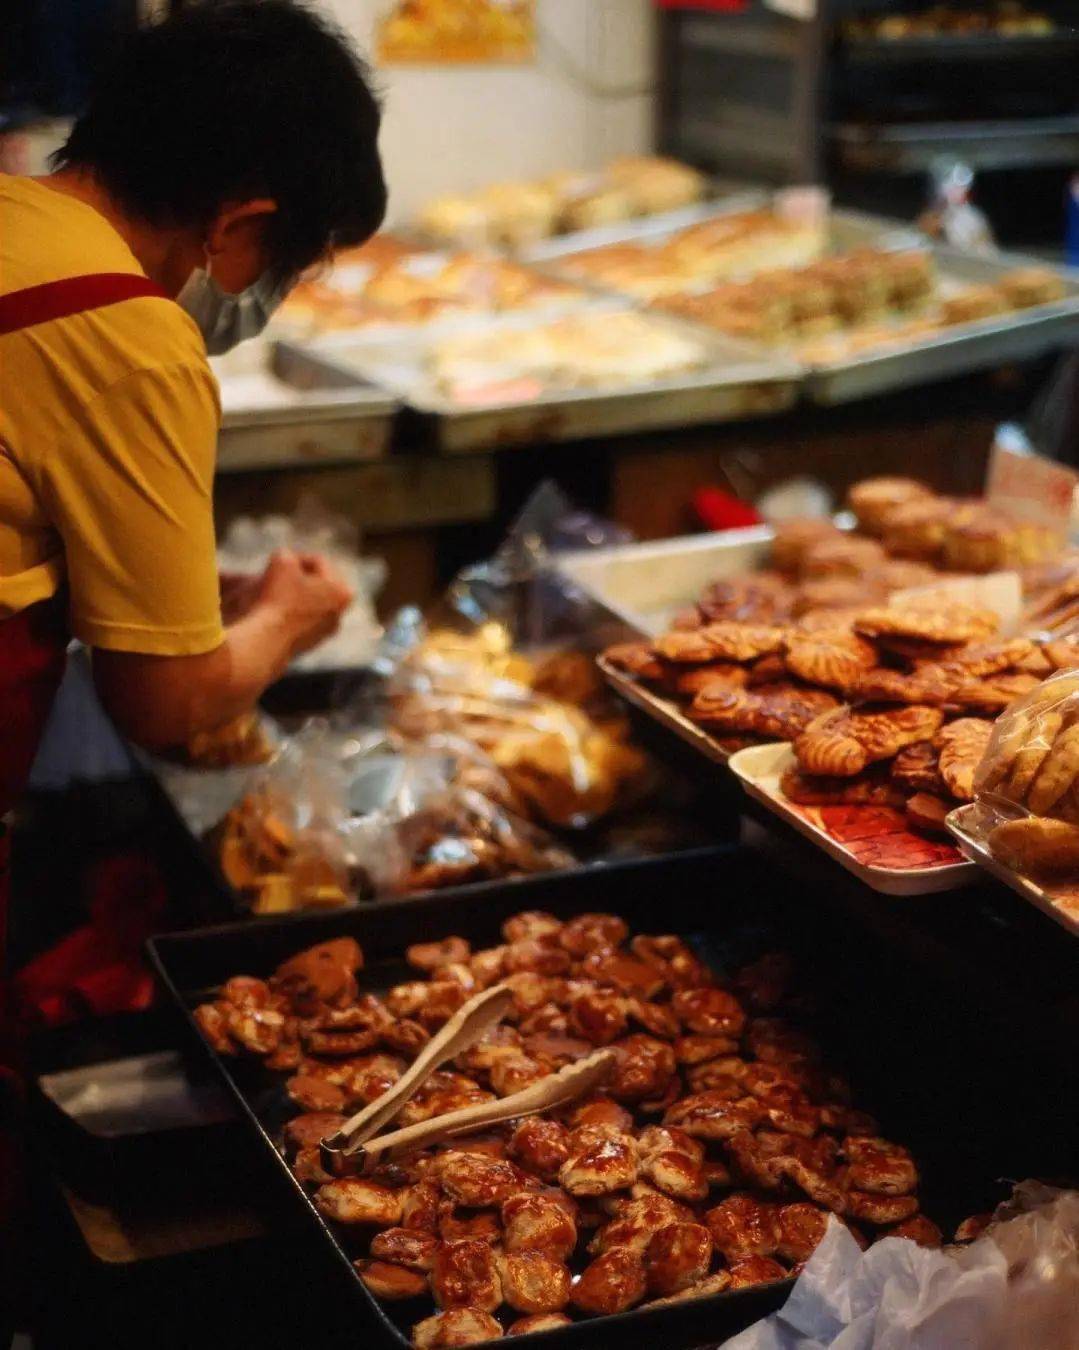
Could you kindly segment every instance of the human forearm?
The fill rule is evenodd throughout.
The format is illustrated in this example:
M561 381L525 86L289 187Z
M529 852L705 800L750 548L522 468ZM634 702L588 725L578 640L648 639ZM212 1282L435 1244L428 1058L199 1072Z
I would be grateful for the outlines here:
M131 740L149 749L161 749L186 743L196 733L219 726L251 708L265 688L283 673L290 659L291 645L275 614L259 608L226 630L225 640L214 651L194 656L161 657L99 650L94 653L94 678L103 704L121 731Z
M196 733L219 726L252 707L265 687L283 674L293 657L333 633L351 594L325 567L302 557L280 554L267 571L258 600L243 617L226 629L225 639L214 651L194 656L160 656L97 650L94 657L95 682L103 703L122 732L135 742L148 748L164 748L185 743Z

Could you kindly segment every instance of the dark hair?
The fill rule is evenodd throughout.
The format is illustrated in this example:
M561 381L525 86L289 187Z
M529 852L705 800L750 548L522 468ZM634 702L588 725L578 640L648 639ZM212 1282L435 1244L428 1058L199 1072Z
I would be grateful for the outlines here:
M386 192L377 145L380 110L364 64L340 30L292 0L227 0L188 7L160 24L140 30L127 43L53 162L58 166L90 168L127 211L156 225L208 225L223 204L264 196L275 199L279 209L266 223L266 242L270 268L279 279L295 274L338 246L362 242L377 229L385 214Z

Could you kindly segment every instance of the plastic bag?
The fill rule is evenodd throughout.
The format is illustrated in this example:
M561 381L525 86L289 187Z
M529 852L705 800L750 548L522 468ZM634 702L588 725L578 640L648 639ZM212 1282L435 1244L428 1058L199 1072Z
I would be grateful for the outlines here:
M467 632L492 623L503 629L513 650L530 651L585 643L596 622L595 604L557 570L556 555L563 552L599 548L627 542L633 537L624 528L578 510L555 484L546 480L532 493L492 559L461 570L441 602L428 616L431 629L454 629Z
M279 913L297 909L335 907L350 902L357 890L349 871L344 831L348 821L347 780L336 747L323 723L314 721L284 747L274 764L258 777L207 836L209 844L227 881L256 914Z
M545 834L472 789L452 785L431 793L407 814L380 813L348 831L348 860L353 870L368 879L377 894L410 894L480 880L518 876L573 866L573 855L555 844Z
M387 568L381 559L361 558L359 530L347 518L330 512L315 496L305 493L291 517L275 515L260 518L240 517L233 521L218 549L218 567L223 575L253 576L262 572L273 553L281 549L320 554L328 559L342 574L355 596L342 617L337 633L313 650L302 655L294 662L294 669L308 670L365 665L375 653L382 632L373 603L384 582Z
M986 842L992 855L1021 874L1044 880L1079 875L1079 670L1061 670L1011 706L996 722L985 754L974 781L978 810L970 828Z
M1079 1192L1054 1190L1034 1181L1020 1184L982 1237L966 1247L931 1251L903 1238L885 1238L863 1253L847 1229L834 1219L796 1284L784 1308L726 1343L723 1350L960 1350L1059 1350L1079 1344Z
M453 634L435 633L405 660L389 687L392 726L402 735L417 740L434 736L453 736L477 746L506 780L516 799L533 821L562 828L580 828L637 798L651 783L646 757L628 742L628 724L617 715L601 721L582 707L596 700L602 689L592 661L581 653L563 653L534 664L486 640L484 627L462 645ZM549 697L544 691L549 689L564 697Z

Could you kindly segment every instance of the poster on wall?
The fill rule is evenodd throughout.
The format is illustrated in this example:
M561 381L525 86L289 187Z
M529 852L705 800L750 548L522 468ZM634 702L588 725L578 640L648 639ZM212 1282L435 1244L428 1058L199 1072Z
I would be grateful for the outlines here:
M379 22L377 40L377 60L383 64L403 64L410 63L443 64L529 62L535 59L535 0L392 0Z

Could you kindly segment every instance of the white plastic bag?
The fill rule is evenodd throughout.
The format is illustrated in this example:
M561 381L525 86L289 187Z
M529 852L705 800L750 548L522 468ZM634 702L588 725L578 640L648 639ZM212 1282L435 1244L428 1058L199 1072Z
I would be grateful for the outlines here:
M1079 1191L1057 1191L1032 1181L1017 1187L1010 1202L1001 1208L984 1236L967 1247L929 1250L903 1238L885 1238L863 1253L846 1228L835 1219L801 1275L783 1309L725 1343L724 1350L1073 1350L1079 1343Z

